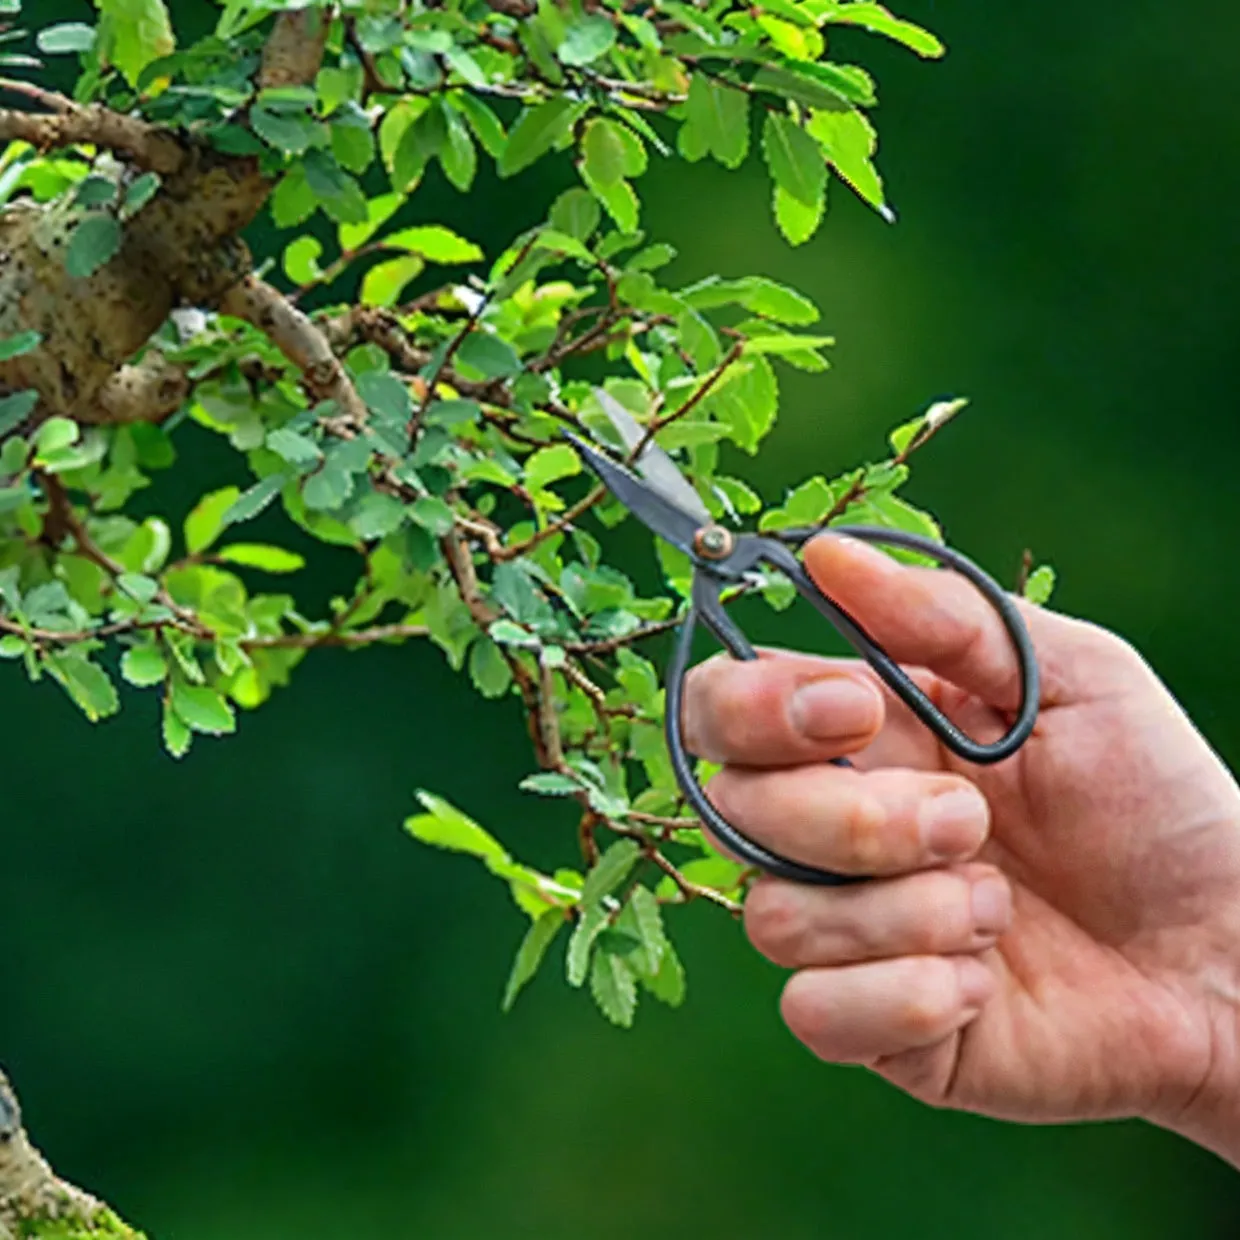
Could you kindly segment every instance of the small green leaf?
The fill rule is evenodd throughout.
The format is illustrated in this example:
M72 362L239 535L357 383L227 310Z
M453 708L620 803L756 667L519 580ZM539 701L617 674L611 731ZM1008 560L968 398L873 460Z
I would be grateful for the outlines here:
M606 951L598 951L594 956L590 974L591 992L599 1008L607 1019L618 1026L628 1028L632 1026L637 1003L637 988L635 979L625 960L619 955Z
M598 903L626 878L640 855L640 846L634 839L618 839L606 849L586 877L582 895L582 906L590 907Z
M426 812L406 818L404 825L405 830L424 843L448 850L467 853L488 862L504 863L510 860L506 850L474 820L440 797L420 789L415 795Z
M206 685L193 685L175 679L172 684L171 697L172 708L185 725L195 732L213 735L229 734L236 730L236 721L233 709L221 695Z
M521 370L521 361L514 349L506 340L481 330L475 330L466 335L457 352L457 360L479 371L485 377L490 379L510 377Z
M502 178L509 177L533 163L567 136L578 106L566 97L558 95L522 111L510 132L505 149L497 164L497 171Z
M294 284L301 286L307 286L321 280L325 275L318 261L323 252L323 245L316 237L302 236L294 240L285 250L283 258L283 266L285 273Z
M263 511L274 500L288 480L287 476L282 474L265 477L239 496L233 504L223 515L222 525L231 525L251 519Z
M382 244L386 247L404 250L434 262L445 264L456 264L476 262L485 257L482 248L442 225L422 225L403 229L384 238Z
M510 1011L521 991L535 975L549 947L566 922L564 910L552 907L542 914L529 926L516 955L506 986L501 1007L504 1012Z
M33 352L43 341L43 335L37 331L29 330L0 341L0 362L5 362L17 357Z
M378 263L367 271L362 283L360 298L363 305L386 308L396 305L405 287L420 274L425 267L425 262L421 257L411 255Z
M677 138L681 154L690 161L695 161L709 154L726 167L736 169L745 161L749 145L748 94L741 89L728 87L699 72L692 76L686 106L686 119Z
M653 976L639 975L639 980L644 988L653 996L671 1007L679 1007L683 1002L685 995L685 974L683 966L669 940L665 945L658 972Z
M33 411L39 402L39 393L31 388L0 398L0 434L6 434L21 424Z
M127 216L135 215L153 199L161 184L161 179L158 173L145 173L136 179L126 189L122 208Z
M1047 565L1039 567L1030 574L1024 588L1023 596L1032 603L1039 605L1045 605L1051 598L1056 582L1056 574L1053 568Z
M799 245L809 240L817 231L825 214L826 206L825 194L817 204L806 204L777 184L774 190L774 213L777 224L781 232L791 245Z
M115 714L120 708L119 696L111 679L103 669L84 656L75 652L64 652L47 656L46 665L50 673L92 723Z
M556 772L544 772L525 777L518 786L524 790L552 796L575 795L583 790L583 785L570 777Z
M68 418L60 417L53 417L40 425L34 437L36 452L36 459L45 459L78 442L80 430L76 422Z
M298 465L316 464L322 457L322 451L313 439L287 428L280 428L269 433L266 438L266 447L290 463Z
M409 507L410 516L420 526L436 537L444 537L455 525L455 516L452 509L445 501L434 496L422 496Z
M300 555L278 547L264 544L236 543L219 549L215 554L216 558L226 562L275 574L291 573L299 570L305 566L305 559Z
M579 474L582 468L580 459L575 449L569 444L559 444L537 450L525 462L525 483L530 491L539 491L559 480Z
M174 711L169 703L165 701L162 716L162 737L167 752L173 757L179 759L187 753L192 743L192 732Z
M165 657L156 645L145 645L129 648L122 657L120 668L123 677L130 684L139 687L147 687L162 683L168 675L168 667Z
M827 178L826 164L818 143L801 127L785 116L773 112L767 114L763 127L762 144L764 155L772 177L776 184L800 203L812 207L818 205L824 195Z
M607 52L616 42L616 28L611 19L601 13L595 13L578 18L569 25L562 41L557 49L557 55L562 63L572 66L581 66L591 63Z
M85 53L92 50L95 40L95 31L93 27L80 23L62 23L42 29L37 36L37 45L40 52L49 55L77 53Z
M187 551L191 554L196 554L208 549L228 523L228 515L242 494L237 486L228 486L203 496L184 520L183 531Z
M89 278L112 259L119 250L122 238L121 224L112 215L92 215L81 222L73 232L66 252L65 265L68 274L75 279Z
M477 639L471 647L468 665L472 682L483 696L490 699L502 697L507 691L512 682L512 672L498 645L488 637L484 636Z
M586 242L598 227L601 213L597 200L584 189L574 187L563 192L555 201L549 214L549 222L554 229L582 243Z
M897 18L883 6L876 3L856 2L842 3L838 1L823 4L822 0L811 0L810 9L828 22L852 24L893 39L925 58L938 58L945 54L946 49L943 43L930 32L911 22Z

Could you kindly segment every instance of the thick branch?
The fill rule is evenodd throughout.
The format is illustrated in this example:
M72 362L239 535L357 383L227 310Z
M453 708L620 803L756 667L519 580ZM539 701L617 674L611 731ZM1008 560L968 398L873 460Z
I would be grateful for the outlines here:
M366 408L343 367L336 357L327 336L309 317L295 307L278 290L257 277L249 276L226 293L220 304L220 310L225 314L248 322L264 333L289 361L302 370L307 390L314 401L334 401L340 413L358 426L366 421Z
M283 11L278 17L264 47L259 82L260 89L309 85L313 83L322 63L329 26L320 10L310 8Z
M49 1220L80 1222L85 1229L102 1221L107 1213L106 1206L91 1195L57 1178L48 1163L32 1145L22 1125L20 1108L7 1078L0 1071L0 1240L27 1234L29 1224ZM125 1235L136 1237L136 1233L111 1227L107 1233L118 1238Z
M23 140L44 151L76 144L92 144L126 157L131 164L164 175L171 175L180 169L186 158L185 149L172 133L134 117L124 115L100 105L82 106L63 96L37 88L28 89L26 84L2 79L0 88L34 97L37 102L52 109L51 115L40 115L0 108L0 141Z
M138 422L160 423L178 410L189 395L190 385L185 370L168 362L161 354L153 353L138 364L123 366L100 391L97 409L87 411L78 419L83 422L109 425Z

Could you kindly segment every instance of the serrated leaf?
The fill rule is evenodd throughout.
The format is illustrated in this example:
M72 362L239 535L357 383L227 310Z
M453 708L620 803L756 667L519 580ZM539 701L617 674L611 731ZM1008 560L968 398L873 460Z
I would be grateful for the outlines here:
M543 913L529 926L516 955L506 986L501 1006L504 1012L510 1011L521 991L536 974L548 949L561 929L567 923L563 909L553 908Z
M223 525L230 525L240 523L253 518L263 511L274 500L288 480L287 475L269 475L241 494L223 516Z
M686 103L686 118L678 136L678 145L682 155L693 162L709 154L726 167L736 169L742 164L748 152L749 138L748 108L750 96L741 89L728 87L699 72L692 76Z
M657 999L672 1007L679 1007L684 1001L686 987L685 970L670 941L665 946L658 972L652 976L641 975L639 979L644 989Z
M1056 572L1050 565L1041 565L1029 575L1023 593L1024 598L1037 605L1045 605L1052 596L1056 581Z
M503 846L474 820L442 798L423 790L417 790L416 796L426 812L406 818L404 827L407 832L424 843L451 851L466 853L488 862L503 863L511 860Z
M266 447L290 463L298 465L307 465L317 463L322 457L322 450L314 440L298 432L285 428L280 428L269 433L266 438Z
M841 179L890 222L895 217L886 204L882 181L872 161L877 143L876 132L868 119L855 108L842 111L815 113L807 125L809 132L821 145L826 157Z
M639 973L653 976L657 974L661 966L668 942L664 928L661 908L654 893L646 886L636 886L625 909L625 915L617 923L617 929L621 926L635 930L640 946L633 958Z
M582 141L582 150L584 158L584 171L589 181L601 185L611 185L641 174L646 168L646 155L639 139L616 122L603 118L595 118L587 125Z
M945 54L946 49L943 43L930 32L911 22L898 18L880 4L859 2L845 3L823 3L819 0L811 0L810 9L828 22L853 24L897 41L924 58L938 58Z
M84 656L74 652L64 652L47 656L45 665L53 677L92 723L115 714L120 708L119 698L114 684L104 669Z
M233 733L236 728L235 713L229 703L215 690L205 685L194 685L174 679L171 689L171 705L176 714L192 731L212 735L221 735Z
M285 249L283 257L283 266L285 273L294 284L304 286L315 283L322 279L324 274L318 260L323 252L323 245L316 237L304 236L296 239Z
M388 308L396 305L405 287L420 274L425 267L425 261L416 254L381 262L370 268L364 276L359 297L363 305L375 307Z
M182 527L187 551L191 554L197 554L205 550L211 545L228 523L227 516L242 494L237 486L228 486L203 496L187 516Z
M558 444L537 450L525 462L524 482L530 491L541 490L557 481L579 474L582 468L580 459L575 449L567 444Z
M165 657L156 645L146 645L129 648L122 657L120 668L122 675L127 682L137 687L149 687L163 682L169 673Z
M122 231L119 221L111 215L100 214L87 217L75 229L70 239L65 258L65 268L70 276L77 279L89 278L115 257L121 245Z
M542 772L524 778L519 785L520 789L544 795L554 796L575 795L583 790L582 784L568 776L555 772Z
M43 341L43 335L37 331L27 330L6 339L0 340L0 362L5 362L34 351Z
M82 23L61 23L39 31L37 38L37 45L40 52L49 55L79 53L89 52L92 48L96 38L94 28Z
M483 636L476 640L470 649L468 668L472 682L483 696L490 699L502 697L506 693L512 682L512 670L497 644L490 637Z
M452 509L445 501L434 496L424 496L415 501L409 508L412 519L420 526L436 537L442 537L452 529L455 523L455 516Z
M162 711L161 734L166 751L174 758L179 759L187 753L192 743L193 735L189 727L178 717L166 701Z
M386 247L409 251L431 261L444 264L456 264L476 262L484 257L482 247L441 225L420 225L401 230L384 238L382 244Z
M507 378L519 372L521 368L520 358L509 342L487 332L476 330L466 335L457 352L457 360L477 370L487 378Z
M164 0L95 0L102 19L100 26L101 48L105 62L117 66L131 87L136 86L142 73L153 61L171 54L175 49L175 37Z
M803 205L813 207L820 203L824 195L827 178L826 164L818 143L801 127L785 116L772 112L765 117L762 136L762 147L767 165L775 184Z
M632 233L637 230L640 220L640 201L631 185L624 180L610 185L591 185L593 192L623 233Z
M507 178L527 167L555 146L568 135L577 106L570 100L562 96L556 96L523 111L509 133L503 153L497 162L497 170L501 178Z
M237 543L219 549L215 554L216 558L234 564L276 574L291 573L299 570L305 566L305 559L300 555L275 546L263 544Z
M351 474L342 468L334 467L329 463L307 478L302 487L302 493L306 508L318 512L331 512L341 507L350 497L354 486Z
M552 228L584 244L598 227L601 215L599 205L595 198L584 189L575 187L562 192L552 206L548 219Z
M604 851L595 865L586 876L582 894L583 907L591 907L597 904L625 879L639 858L641 851L640 846L636 840L625 838L615 841Z
M817 232L826 211L826 197L825 192L817 204L808 205L793 196L777 184L774 189L773 202L775 220L781 232L789 243L795 246L805 243Z
M628 1028L632 1026L637 1004L637 985L632 972L622 956L606 951L600 951L594 954L590 976L591 992L599 1008L607 1019L618 1026Z
M611 49L616 40L616 28L611 19L600 12L579 17L569 24L562 40L557 49L557 56L564 65L583 66L591 63Z

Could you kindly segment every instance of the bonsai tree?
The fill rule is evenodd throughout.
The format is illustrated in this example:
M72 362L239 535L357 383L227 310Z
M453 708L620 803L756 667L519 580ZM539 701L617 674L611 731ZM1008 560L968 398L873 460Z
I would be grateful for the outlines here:
M519 698L529 729L531 810L563 824L563 868L547 874L522 863L468 814L427 789L404 826L415 839L481 859L530 919L501 1002L507 1009L558 942L570 985L588 989L607 1020L630 1026L641 994L679 1005L686 979L664 922L677 906L704 899L735 916L750 874L712 850L678 794L662 739L663 690L649 642L678 623L689 572L686 558L656 542L666 590L648 598L608 562L609 533L626 515L587 475L563 428L617 445L593 393L601 384L682 464L716 519L773 528L857 521L938 535L934 520L899 497L912 456L964 403L938 404L894 429L887 454L838 478L789 479L784 496L769 504L740 476L777 419L779 367L826 370L818 310L803 294L757 274L723 273L677 288L659 279L675 251L644 232L638 185L652 158L766 163L774 217L789 245L806 244L822 227L830 183L891 218L875 161L875 83L863 68L831 58L839 30L856 26L933 59L945 49L929 32L863 0L299 0L225 0L211 35L180 43L165 0L96 0L96 21L27 29L40 6L0 0L0 289L0 654L32 679L55 683L93 721L107 720L131 693L159 695L164 749L175 760L238 730L244 713L267 705L315 649L429 640L484 699ZM406 209L433 163L460 194L470 194L481 159L510 179L541 160L571 162L579 182L545 204L545 218L492 254L444 224L409 223ZM29 1143L13 1093L0 1077L0 1238L138 1235L93 1198L59 1180ZM187 422L228 439L254 480L201 495L184 523L126 513L155 472L174 469ZM301 554L247 534L247 523L271 508L313 540L357 555L357 585L321 616L304 616L286 582L306 564ZM742 589L781 609L793 601L791 584L775 575ZM279 243L253 254L243 238L265 212ZM49 89L46 65L77 63L71 96ZM1043 568L1019 586L1044 600L1052 578Z

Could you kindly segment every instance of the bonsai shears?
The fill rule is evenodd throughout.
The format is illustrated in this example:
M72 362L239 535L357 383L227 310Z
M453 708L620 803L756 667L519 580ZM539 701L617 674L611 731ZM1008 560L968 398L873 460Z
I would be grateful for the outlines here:
M996 610L1012 640L1020 670L1021 700L1015 721L1002 739L983 745L964 733L934 704L859 623L812 582L794 551L823 530L819 527L780 530L760 535L732 531L714 520L701 497L671 458L612 396L598 388L594 395L627 449L632 469L569 432L564 433L615 498L655 534L690 557L694 569L688 605L666 673L666 738L675 777L685 797L713 834L737 857L776 876L813 885L838 885L865 880L831 873L779 855L745 836L713 807L695 775L695 761L686 748L681 726L684 689L696 629L703 625L735 659L750 661L759 657L748 639L727 613L721 597L726 588L763 579L762 567L785 574L798 593L821 613L885 683L952 753L974 764L994 764L1014 754L1031 735L1040 704L1038 668L1031 640L1014 601L981 569L953 549L916 533L871 526L832 526L830 531L871 543L883 543L920 553L965 576ZM835 765L852 766L843 757Z

